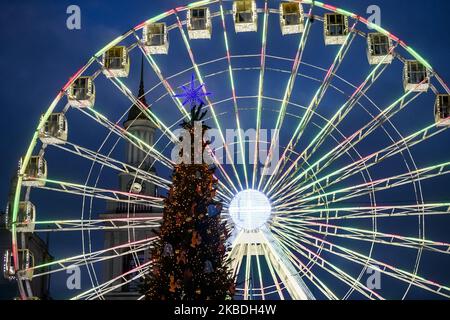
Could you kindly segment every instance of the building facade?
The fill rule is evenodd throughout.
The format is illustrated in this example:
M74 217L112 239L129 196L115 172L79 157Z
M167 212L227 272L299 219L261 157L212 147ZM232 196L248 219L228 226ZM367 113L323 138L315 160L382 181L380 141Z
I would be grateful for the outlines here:
M0 279L0 300L10 300L19 297L17 281L14 277L9 277L5 269L7 266L5 265L6 261L4 254L12 248L11 233L8 229L6 223L6 214L0 213L0 252L2 253L3 275ZM27 233L25 238L27 246L34 258L35 265L41 265L49 262L53 259L48 250L48 241L45 241L37 235L33 233ZM30 288L34 297L43 300L51 300L50 289L50 274L34 278L30 283ZM40 270L44 273L48 270L47 269Z

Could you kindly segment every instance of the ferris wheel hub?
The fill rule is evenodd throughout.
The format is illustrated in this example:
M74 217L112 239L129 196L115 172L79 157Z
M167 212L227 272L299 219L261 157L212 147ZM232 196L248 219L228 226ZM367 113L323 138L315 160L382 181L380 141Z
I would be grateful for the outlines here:
M264 193L256 190L249 189L240 192L233 198L230 204L229 211L233 221L237 227L247 231L253 231L260 230L270 219L272 212L270 201Z

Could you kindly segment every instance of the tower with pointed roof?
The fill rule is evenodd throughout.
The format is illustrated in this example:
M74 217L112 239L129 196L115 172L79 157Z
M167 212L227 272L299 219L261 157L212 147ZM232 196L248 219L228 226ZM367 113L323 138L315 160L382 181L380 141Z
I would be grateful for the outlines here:
M130 109L126 120L123 124L124 128L135 137L151 147L154 143L154 137L156 128L139 106L135 103ZM154 184L136 178L136 174L119 173L119 181L120 191L136 193L151 196L156 196L159 192ZM156 170L154 166L154 159L144 151L137 147L131 143L126 143L125 152L126 163L137 169L155 174ZM130 212L137 213L152 213L156 209L146 204L130 206L126 203L112 202L108 202L108 211L112 213L126 213ZM142 106L149 108L145 96L144 73L144 62L142 56L139 91L137 98Z
M153 145L154 141L155 126L135 103L129 111L127 119L124 123L124 128L133 135L151 146ZM143 151L131 144L127 144L127 163L138 168L148 171L148 170L152 170L154 159L150 157ZM145 95L144 78L144 65L142 57L141 68L141 75L138 96L138 100L142 103L140 104L147 108L149 107L146 101Z
M136 104L131 107L126 120L123 124L124 128L135 137L151 146L154 144L154 136L156 129L154 125L141 110ZM150 217L162 217L162 210L145 204L137 205L112 201L109 201L107 205L107 213L101 216L106 219L113 218L123 218L125 219L133 217L141 218ZM105 261L104 272L104 280L117 278L122 274L134 269L138 263L142 264L149 259L148 249L134 254L127 254ZM130 230L126 228L123 229L111 230L105 231L105 237L104 242L105 248L110 248L152 237L155 231L144 228ZM119 187L121 191L140 194L148 196L157 196L158 192L157 187L152 183L138 179L135 172L119 174ZM156 170L154 166L154 159L145 152L128 142L125 147L125 158L126 163L137 169L156 174ZM122 285L106 296L107 299L135 299L139 292L139 282L135 281L127 284ZM142 57L139 91L137 97L144 107L149 108L145 97L144 74L144 62ZM125 281L122 277L118 282ZM129 275L131 278L134 274Z

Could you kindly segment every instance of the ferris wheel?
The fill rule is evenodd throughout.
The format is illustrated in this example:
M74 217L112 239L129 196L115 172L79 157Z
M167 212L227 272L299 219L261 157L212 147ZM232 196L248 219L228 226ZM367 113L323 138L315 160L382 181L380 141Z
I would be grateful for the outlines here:
M175 130L190 114L176 94L192 75L214 95L206 96L207 124L216 129L223 147L215 149L217 172L220 184L217 196L224 206L222 215L232 233L228 245L229 264L236 277L236 299L404 299L417 297L450 298L450 275L436 266L449 264L450 240L442 228L449 223L450 205L448 194L450 164L448 147L450 120L450 89L429 63L400 38L354 13L313 0L275 2L246 0L226 1L205 0L178 7L150 18L106 45L72 76L42 116L20 164L9 201L7 223L12 233L12 248L4 254L4 275L17 281L21 299L34 299L36 285L42 278L51 276L62 296L72 299L142 299L138 289L140 279L152 268L148 254L161 223L164 197L171 184L172 150L178 139ZM32 234L51 235L51 259L39 258L31 238ZM64 287L70 270L79 269L82 288L72 291ZM380 287L367 280L367 276L379 274ZM231 127L236 133L230 143L225 130ZM134 92L140 79L139 95Z

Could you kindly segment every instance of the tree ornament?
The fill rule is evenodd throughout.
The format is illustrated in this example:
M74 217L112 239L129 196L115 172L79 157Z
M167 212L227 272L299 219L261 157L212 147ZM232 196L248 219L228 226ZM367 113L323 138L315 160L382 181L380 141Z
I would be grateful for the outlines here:
M234 282L230 285L229 289L230 295L233 296L235 295L236 285L235 286Z
M177 284L175 280L175 276L173 275L171 275L170 278L169 292L175 293L177 288Z
M187 268L184 272L184 278L186 281L190 281L192 279L193 275L193 273L190 268Z
M171 244L167 243L168 244L165 244L163 252L163 257L172 257L174 255L173 248Z
M205 84L202 84L198 87L195 86L195 77L193 73L191 77L190 87L182 86L182 88L184 92L181 94L176 94L175 97L179 98L183 98L183 105L190 104L191 107L197 105L206 104L203 100L204 97L211 95L211 93L205 91L204 88Z
M196 247L199 245L200 245L201 241L201 237L199 233L197 231L193 231L193 233L191 241L191 247L195 248Z
M181 263L186 264L187 262L186 252L185 251L181 251L179 255L177 257L177 263L179 264Z
M209 217L213 217L217 216L220 212L218 206L215 205L215 204L212 204L208 205L208 215Z
M191 214L194 215L195 211L196 206L197 208L197 203L193 202L195 203L192 203L191 208Z
M213 272L214 271L212 263L210 260L206 260L204 266L204 272L208 274Z
M182 222L182 218L180 214L177 214L175 220L176 218L176 226L179 227L181 226Z

